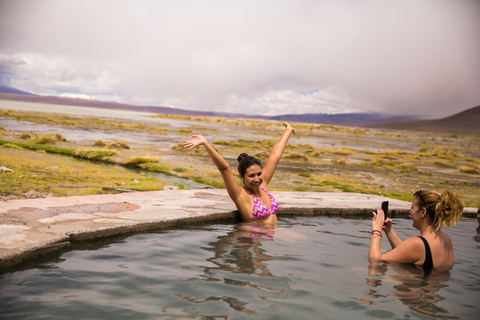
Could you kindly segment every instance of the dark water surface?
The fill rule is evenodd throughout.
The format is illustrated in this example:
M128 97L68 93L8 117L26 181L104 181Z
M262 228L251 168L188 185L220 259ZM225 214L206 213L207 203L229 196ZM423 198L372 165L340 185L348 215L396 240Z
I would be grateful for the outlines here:
M432 275L425 279L417 269L391 264L370 265L367 256L369 240L370 220L360 220L324 217L281 217L278 227L250 229L227 224L200 225L76 244L73 250L45 259L20 266L17 271L0 274L0 319L243 319L248 318L271 319L366 319L377 318L400 319L477 319L480 312L480 243L475 241L477 222L473 219L463 219L457 227L447 231L453 240L455 251L455 266L450 272ZM410 220L395 219L396 232L402 239L418 235ZM388 240L382 239L382 250L389 249Z

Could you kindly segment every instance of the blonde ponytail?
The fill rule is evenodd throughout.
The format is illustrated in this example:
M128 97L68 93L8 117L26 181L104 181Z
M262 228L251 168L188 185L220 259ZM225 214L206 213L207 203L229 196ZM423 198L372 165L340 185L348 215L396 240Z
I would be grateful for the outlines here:
M463 212L464 204L463 200L454 192L450 190L447 190L440 195L436 192L431 192L432 197L425 196L427 204L427 212L431 210L428 209L434 209L433 216L433 225L436 230L447 227L451 228L451 226L457 224ZM436 197L435 201L430 202L427 200L432 200ZM428 213L432 216L431 212Z

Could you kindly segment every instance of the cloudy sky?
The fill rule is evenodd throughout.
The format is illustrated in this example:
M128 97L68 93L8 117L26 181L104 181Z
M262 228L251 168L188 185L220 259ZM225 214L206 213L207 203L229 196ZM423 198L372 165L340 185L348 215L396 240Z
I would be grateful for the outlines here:
M166 106L196 110L207 110L269 115L293 113L387 112L393 114L413 114L436 118L446 116L480 105L480 0L311 0L197 1L135 0L0 0L0 84L42 95L62 95L144 105Z

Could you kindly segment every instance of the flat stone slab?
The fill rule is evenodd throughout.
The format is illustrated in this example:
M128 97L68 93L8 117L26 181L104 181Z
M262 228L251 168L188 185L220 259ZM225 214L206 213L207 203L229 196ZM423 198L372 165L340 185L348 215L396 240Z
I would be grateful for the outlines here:
M223 220L240 221L239 214L225 189L198 189L196 190L172 190L84 196L61 197L38 199L0 201L0 269L20 262L26 259L66 246L75 241L115 235L124 233L176 226L190 223ZM357 215L371 216L371 212L380 206L382 201L390 200L389 213L391 217L407 215L411 205L410 202L392 199L376 195L349 193L281 192L273 192L280 205L278 215ZM464 214L471 217L476 216L476 208L466 208Z

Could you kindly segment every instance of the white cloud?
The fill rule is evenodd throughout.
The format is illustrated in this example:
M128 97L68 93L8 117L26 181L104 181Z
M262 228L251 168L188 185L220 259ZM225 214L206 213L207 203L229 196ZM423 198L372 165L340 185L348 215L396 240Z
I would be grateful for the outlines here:
M64 93L59 95L61 97L71 98L82 99L93 100L97 100L97 97L95 96L91 96L83 94L68 93Z
M256 110L262 110L264 115L292 114L311 113L326 113L330 114L335 113L364 112L374 111L374 106L368 104L360 99L356 99L349 95L339 88L331 87L326 89L310 92L298 92L290 90L271 90L264 92L254 97L244 97L232 94L227 99L225 104L227 112L244 113L254 114Z
M81 94L121 102L169 106L191 109L268 114L367 111L384 111L444 116L480 104L480 62L480 2L467 0L382 1L378 0L268 1L138 1L106 0L102 1L48 0L36 2L17 0L2 2L0 13L0 39L1 43L0 66L1 83L42 94Z
M3 85L9 85L18 89L29 91L36 94L56 94L64 96L82 95L91 97L97 95L104 94L108 92L113 93L119 81L114 77L105 69L98 69L91 65L60 56L50 56L34 53L21 53L13 55L7 55L3 54L0 58L0 62L4 65L8 65L15 75L9 78L8 82L4 81Z

